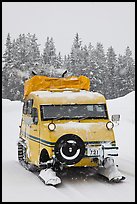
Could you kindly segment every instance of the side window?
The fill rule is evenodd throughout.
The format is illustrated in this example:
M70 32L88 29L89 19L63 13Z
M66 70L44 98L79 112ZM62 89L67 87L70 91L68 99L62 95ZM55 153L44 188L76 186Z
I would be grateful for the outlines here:
M27 101L24 101L23 108L23 114L27 114Z
M32 108L32 112L31 115L33 119L33 123L37 125L38 121L38 113L37 108L33 107L35 108Z
M27 102L27 114L31 114L33 105L33 99L29 99Z

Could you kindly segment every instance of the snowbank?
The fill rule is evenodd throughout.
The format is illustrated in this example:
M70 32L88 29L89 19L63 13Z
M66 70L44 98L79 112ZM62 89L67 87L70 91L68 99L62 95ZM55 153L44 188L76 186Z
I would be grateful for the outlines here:
M120 120L119 125L114 128L117 144L119 147L119 157L117 160L118 160L119 165L122 165L124 169L127 169L128 167L128 173L133 174L134 174L135 170L135 168L130 167L131 162L132 163L135 164L135 91L132 92L123 97L117 98L118 99L108 100L107 102L110 116L113 114L120 114ZM122 163L125 159L125 163L123 165ZM119 159L119 158L123 158L122 159L120 162Z
M15 111L15 108L18 112L19 110L22 111L22 109L21 108L23 103L20 101L12 101L8 99L2 99L2 112L4 113L8 111Z
M121 120L125 120L131 122L131 123L135 123L135 91L134 91L130 93L126 95L126 96L111 100L107 100L108 107L109 113L110 115L115 114L120 114L121 116Z

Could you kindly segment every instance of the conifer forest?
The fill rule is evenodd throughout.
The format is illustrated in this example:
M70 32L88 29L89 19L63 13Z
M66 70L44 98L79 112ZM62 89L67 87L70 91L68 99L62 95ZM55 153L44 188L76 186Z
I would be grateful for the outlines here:
M35 34L20 34L17 39L11 40L11 36L8 32L7 37L5 44L5 49L2 58L2 98L13 100L23 100L24 85L24 81L35 75L45 75L49 77L62 77L65 72L64 77L84 75L90 78L91 84L91 91L95 91L103 94L108 99L112 99L120 97L125 95L135 90L135 61L132 56L132 52L128 45L125 49L124 55L115 52L113 45L109 47L105 53L103 45L101 42L97 42L95 47L90 41L88 45L83 45L82 40L77 32L75 35L73 40L72 38L72 44L70 52L68 55L62 56L62 54L56 52L56 48L53 37L45 37L45 43L42 52L40 50L40 46L37 38Z

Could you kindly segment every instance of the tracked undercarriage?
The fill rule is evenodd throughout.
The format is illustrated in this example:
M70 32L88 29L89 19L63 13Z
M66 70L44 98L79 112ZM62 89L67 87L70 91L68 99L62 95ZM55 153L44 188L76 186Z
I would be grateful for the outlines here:
M26 161L26 154L27 156L26 151L26 146L25 142L21 141L19 141L18 144L18 159L20 163L25 169L33 172L41 170L36 166L27 162Z
M19 143L18 141L18 159L20 163L25 169L35 173L42 181L43 183L47 185L51 185L55 186L61 183L61 179L57 176L58 171L61 174L62 171L64 166L63 165L61 162L60 163L56 157L54 157L48 161L39 165L39 167L34 165L27 162L26 161L26 145L24 142L20 141ZM125 179L125 178L120 172L118 169L117 165L115 165L114 161L115 160L110 157L106 157L103 162L101 167L95 168L92 167L94 173L97 174L101 175L108 179L108 181L117 183Z
M27 162L26 161L26 147L25 143L24 143L20 141L19 143L18 141L18 159L20 163L25 169L30 171L34 173L41 179L44 184L48 185L52 185L54 186L61 183L61 179L57 176L56 177L56 173L55 171L59 166L55 164L54 166L53 164L54 162L52 160L46 163L41 164L39 167L36 166Z

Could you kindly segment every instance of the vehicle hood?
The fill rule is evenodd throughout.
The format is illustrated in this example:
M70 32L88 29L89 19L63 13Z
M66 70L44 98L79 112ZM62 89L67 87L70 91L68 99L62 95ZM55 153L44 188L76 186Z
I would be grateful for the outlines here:
M56 142L57 140L57 139L66 134L73 134L78 136L85 142L92 141L96 142L97 141L113 141L115 140L114 135L113 128L112 130L108 130L106 126L106 124L109 120L105 121L95 122L88 122L80 121L76 122L70 121L66 122L58 123L55 122L56 128L54 131L47 131L50 133L50 137L53 142ZM46 127L49 125L47 124L43 125Z

